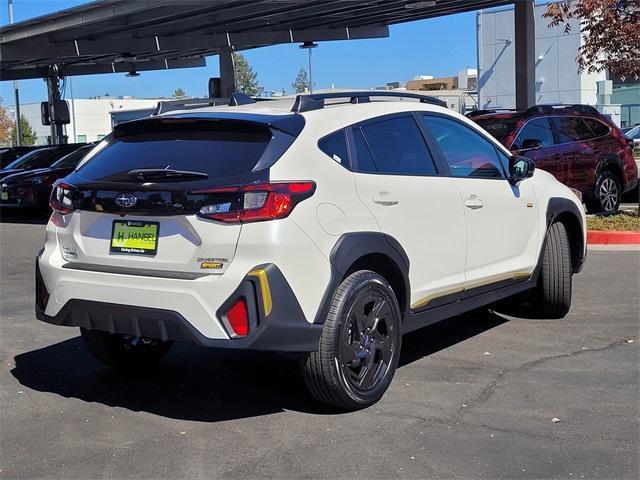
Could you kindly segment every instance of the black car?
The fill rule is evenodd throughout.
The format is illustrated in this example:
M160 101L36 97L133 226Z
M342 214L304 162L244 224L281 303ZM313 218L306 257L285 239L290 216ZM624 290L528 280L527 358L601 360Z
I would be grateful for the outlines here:
M0 188L0 208L32 209L43 213L48 211L48 201L52 185L56 180L65 176L72 172L83 158L95 146L91 144L78 148L60 159L48 168L38 168L13 174L3 178Z
M85 143L77 143L73 144L68 144L44 147L29 152L10 163L0 171L0 180L10 175L36 169L49 167L58 160L75 150L87 144Z
M43 146L17 146L15 147L0 147L0 169L4 168L17 159L22 156L34 150L43 148Z

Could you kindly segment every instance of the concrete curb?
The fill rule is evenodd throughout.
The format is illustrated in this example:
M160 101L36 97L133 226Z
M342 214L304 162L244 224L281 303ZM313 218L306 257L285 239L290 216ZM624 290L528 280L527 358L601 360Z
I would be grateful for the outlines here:
M587 231L587 245L640 245L640 231Z

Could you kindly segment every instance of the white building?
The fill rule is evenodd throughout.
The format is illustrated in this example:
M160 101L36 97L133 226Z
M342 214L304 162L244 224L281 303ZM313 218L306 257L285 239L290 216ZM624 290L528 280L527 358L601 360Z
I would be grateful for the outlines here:
M535 7L535 27L536 37L535 46L536 66L535 70L536 94L536 103L560 103L597 105L597 81L606 79L606 72L594 74L578 73L578 67L575 58L582 41L579 20L571 20L571 33L564 34L564 26L548 28L549 19L542 16L548 6L543 4ZM515 108L515 102L515 56L514 10L511 8L477 13L478 79L479 107L484 109L489 108Z
M111 116L112 112L141 109L150 109L155 107L160 99L138 99L130 97L96 97L98 98L68 100L71 123L66 128L69 143L84 142L92 142L103 138L112 131ZM42 125L41 118L40 103L21 104L21 113L29 122L36 132L37 138L37 144L48 144L48 138L50 134L50 127Z

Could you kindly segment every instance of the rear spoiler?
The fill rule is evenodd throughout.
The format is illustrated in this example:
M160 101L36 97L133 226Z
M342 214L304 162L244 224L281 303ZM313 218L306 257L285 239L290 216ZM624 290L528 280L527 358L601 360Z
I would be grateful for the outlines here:
M216 125L222 126L235 125L240 126L241 124L248 126L274 128L295 137L299 135L305 124L303 115L293 114L274 115L237 112L194 112L171 115L154 116L117 124L113 130L113 135L118 136L145 133L149 133L172 128L184 128L189 125L194 127L198 125L206 128L211 128Z

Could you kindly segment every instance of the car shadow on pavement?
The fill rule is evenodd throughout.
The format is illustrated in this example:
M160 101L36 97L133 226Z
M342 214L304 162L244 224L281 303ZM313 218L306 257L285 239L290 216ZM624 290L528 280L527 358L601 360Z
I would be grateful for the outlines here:
M214 422L265 415L290 410L313 414L334 414L338 412L315 403L306 391L295 360L270 353L214 350L186 345L176 345L163 361L152 371L142 374L125 374L113 372L100 364L87 352L79 336L59 343L18 355L11 373L24 386L34 390L135 411L142 411L169 418L207 422ZM400 361L401 367L474 336L507 321L497 315L482 312L456 317L407 335L403 339L403 350Z

